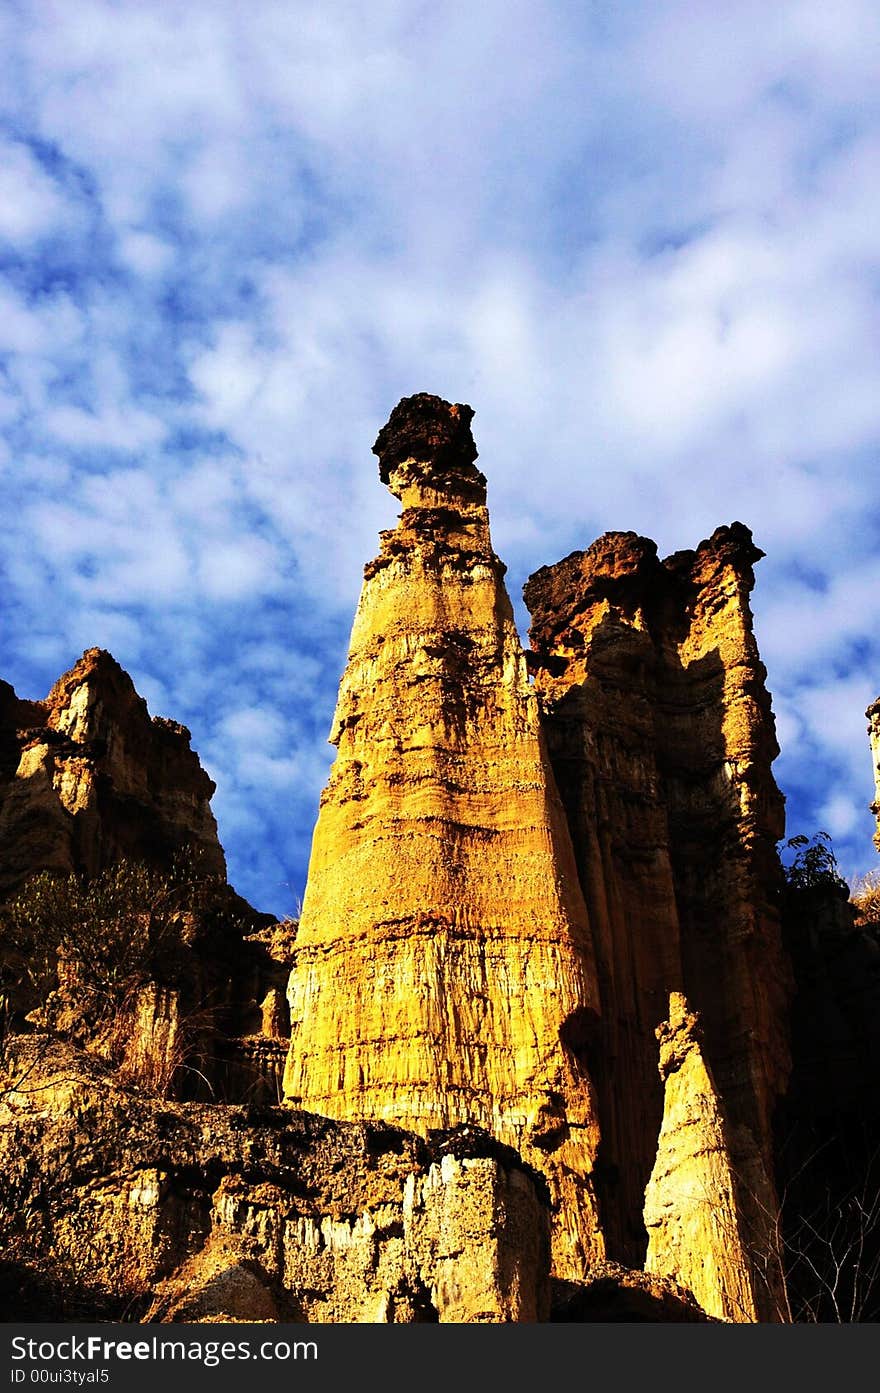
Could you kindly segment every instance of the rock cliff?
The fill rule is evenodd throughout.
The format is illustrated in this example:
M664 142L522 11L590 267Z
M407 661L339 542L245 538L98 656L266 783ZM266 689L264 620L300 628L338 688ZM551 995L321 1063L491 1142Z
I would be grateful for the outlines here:
M215 787L190 747L190 731L173 721L151 717L128 676L107 651L91 649L57 681L44 701L21 701L6 682L0 685L0 901L40 869L92 875L123 857L167 866L174 852L186 848L196 852L206 872L225 875L225 860L209 803Z
M549 1317L549 1213L545 1189L513 1153L472 1128L422 1139L383 1124L337 1123L299 1112L160 1101L119 1085L89 1057L44 1037L22 1038L0 1064L0 1288L4 1310L25 1319L136 1319L166 1321L451 1322L528 1322Z
M287 1016L282 997L289 960L281 928L269 934L270 917L256 912L227 885L225 859L209 803L215 787L191 748L189 730L172 720L151 717L129 676L108 652L93 648L63 675L43 701L20 700L8 683L0 683L0 998L12 1016L89 1042L90 1049L122 1063L130 1076L164 1092L186 1092L230 1099L253 1097L277 1101L287 1042ZM42 891L41 911L29 899L31 924L41 942L20 940L7 916L19 892L42 872L52 873L55 889ZM97 981L97 961L117 986L113 1012L107 1012L107 982ZM116 932L97 934L88 916L118 919ZM43 975L34 972L35 960L53 953ZM104 997L100 1020L95 1013L95 986Z
M653 1166L664 1096L657 1078L655 1032L664 1020L670 993L683 992L702 1018L706 1056L732 1127L748 1144L740 1163L740 1209L762 1208L774 1210L772 1115L788 1074L787 1015L790 973L780 938L777 898L780 876L775 844L783 829L783 803L770 769L778 748L748 603L757 551L745 526L720 528L696 549L660 561L654 543L633 533L612 533L530 578L523 593L532 615L530 658L542 704L544 730L568 818L594 936L602 1009L600 1096L602 1201L610 1255L640 1265L645 1253L640 1201ZM729 1260L746 1269L762 1244L756 1233ZM755 1295L765 1319L779 1306L775 1294Z
M644 1215L649 1237L644 1270L681 1281L708 1314L737 1323L759 1321L770 1297L780 1302L775 1316L783 1319L782 1287L773 1245L772 1223L776 1212L768 1214L763 1234L755 1223L753 1209L742 1202L742 1173L736 1170L751 1143L735 1137L703 1053L699 1022L680 993L671 993L669 1019L658 1027L660 1077L664 1084L664 1112L653 1170L646 1190Z
M476 469L470 409L424 394L401 401L375 443L382 478L403 505L398 528L382 534L379 556L367 566L331 736L338 752L320 807L288 993L292 1034L284 1087L289 1102L337 1118L385 1119L420 1131L474 1122L512 1146L547 1177L554 1206L553 1252L556 1275L577 1278L603 1251L592 1177L599 1141L594 1069L598 1002L589 929L571 848L499 562L490 543L484 476Z

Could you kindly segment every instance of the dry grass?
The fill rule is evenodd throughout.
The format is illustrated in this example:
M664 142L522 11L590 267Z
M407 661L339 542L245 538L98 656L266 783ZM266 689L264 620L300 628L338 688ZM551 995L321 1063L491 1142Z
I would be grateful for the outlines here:
M858 911L857 923L861 925L880 925L880 870L874 870L859 877L854 881L851 894L851 901Z

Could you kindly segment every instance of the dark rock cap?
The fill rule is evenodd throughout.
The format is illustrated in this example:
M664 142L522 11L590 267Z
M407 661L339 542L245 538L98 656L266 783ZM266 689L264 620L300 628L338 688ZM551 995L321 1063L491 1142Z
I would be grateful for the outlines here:
M664 568L673 573L699 570L714 560L731 564L739 571L746 572L766 554L754 544L752 530L741 522L735 521L730 524L717 527L710 537L701 541L695 550L685 550L674 553L663 561Z
M393 467L408 459L431 463L438 477L455 472L472 465L478 454L470 427L474 412L470 406L462 403L452 404L430 393L420 393L401 399L386 424L380 431L372 449L379 458L380 478L387 486Z

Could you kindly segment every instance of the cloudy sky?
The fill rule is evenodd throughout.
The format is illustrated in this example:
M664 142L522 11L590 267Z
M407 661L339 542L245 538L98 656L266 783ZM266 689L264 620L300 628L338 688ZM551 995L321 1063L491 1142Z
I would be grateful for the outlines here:
M88 645L110 648L156 713L184 721L218 789L213 801L235 886L261 908L290 914L302 892L316 802L333 751L325 744L363 566L396 513L369 448L398 398L421 389L473 404L480 461L489 478L493 534L515 598L529 573L612 528L645 532L668 554L739 518L765 552L753 604L783 749L775 774L788 799L789 834L828 830L847 877L873 869L872 776L863 709L880 692L880 541L878 337L880 270L880 15L875 0L626 0L488 0L432 4L400 0L7 0L0 10L0 503L0 673L24 696L39 698Z

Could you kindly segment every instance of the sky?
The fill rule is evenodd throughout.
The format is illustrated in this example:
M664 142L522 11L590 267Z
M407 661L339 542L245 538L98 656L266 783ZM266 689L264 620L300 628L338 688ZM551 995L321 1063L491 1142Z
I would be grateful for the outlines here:
M872 766L863 711L880 692L880 395L877 366L880 271L880 13L875 0L670 0L666 3L362 0L7 0L0 10L0 633L0 673L22 696L39 699L88 646L106 647L129 672L152 713L184 722L217 789L213 803L234 886L263 911L297 913L318 799L334 751L326 743L363 567L397 514L369 448L399 397L423 390L471 404L494 534L524 633L521 587L530 573L613 529L643 532L667 556L740 519L764 551L752 604L783 751L773 769L787 800L788 836L828 831L847 879L875 870Z

